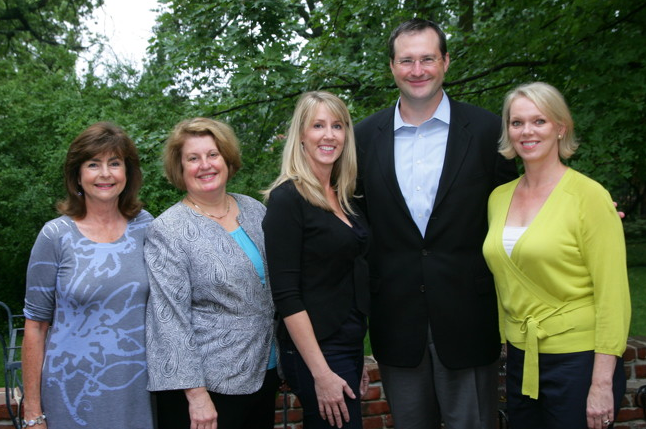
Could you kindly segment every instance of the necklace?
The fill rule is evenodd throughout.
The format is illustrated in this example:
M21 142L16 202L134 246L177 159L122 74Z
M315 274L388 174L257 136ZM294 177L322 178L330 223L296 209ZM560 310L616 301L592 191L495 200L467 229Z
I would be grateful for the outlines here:
M219 216L214 215L205 211L199 206L187 195L186 200L192 204L201 212L209 217L220 220L226 216L227 216L230 211L230 200L227 196L227 206L226 211L223 215Z

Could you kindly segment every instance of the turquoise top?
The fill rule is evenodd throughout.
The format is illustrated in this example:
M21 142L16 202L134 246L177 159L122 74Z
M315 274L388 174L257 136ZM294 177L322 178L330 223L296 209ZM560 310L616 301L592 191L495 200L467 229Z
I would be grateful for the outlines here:
M261 255L253 241L250 238L242 227L239 227L230 233L232 237L240 246L249 258L254 266L255 270L260 278L263 287L266 287L264 263ZM271 369L275 368L277 364L276 349L275 342L273 342L271 347L270 356L267 369Z

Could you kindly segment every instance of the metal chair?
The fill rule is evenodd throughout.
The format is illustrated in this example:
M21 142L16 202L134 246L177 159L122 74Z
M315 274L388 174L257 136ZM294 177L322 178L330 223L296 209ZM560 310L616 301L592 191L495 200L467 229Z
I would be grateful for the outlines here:
M638 407L642 408L642 410L644 414L644 418L646 419L646 385L641 385L637 390L635 394L635 403Z
M22 346L22 340L24 333L24 315L14 315L6 304L0 301L0 306L6 314L7 330L0 335L0 341L2 348L2 356L4 367L5 395L6 404L9 415L15 428L21 429L20 408L22 402L23 392L21 365L21 357L20 350ZM16 414L11 406L12 399L18 403ZM19 399L16 394L16 387L19 391Z

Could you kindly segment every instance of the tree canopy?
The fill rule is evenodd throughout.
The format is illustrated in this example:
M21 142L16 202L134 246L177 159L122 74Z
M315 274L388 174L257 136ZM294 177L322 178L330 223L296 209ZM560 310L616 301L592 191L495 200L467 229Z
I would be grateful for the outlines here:
M551 83L562 91L572 109L581 146L570 164L607 186L630 217L646 211L646 147L639 138L645 118L646 4L632 0L434 0L430 1L396 0L209 0L160 0L161 10L142 73L125 64L112 65L105 74L96 74L93 63L80 75L75 66L86 30L81 23L103 0L0 0L0 225L0 276L7 284L0 293L0 299L19 304L24 293L24 275L30 249L42 223L56 216L54 203L63 196L62 164L68 145L79 132L95 121L108 120L123 126L139 146L145 180L141 195L149 211L155 216L181 197L162 176L159 158L166 135L178 120L199 115L229 122L241 141L244 165L228 189L255 196L273 180L278 172L279 156L297 96L307 90L326 89L346 100L355 122L393 103L399 95L390 75L387 42L390 32L401 22L415 16L437 21L447 32L451 64L444 87L449 95L499 113L505 92L521 83L538 80Z
M644 54L645 4L628 0L498 0L494 1L454 0L424 2L395 0L348 1L260 0L239 2L232 0L214 2L192 1L166 1L168 11L161 16L151 51L151 67L165 72L171 86L186 94L192 92L202 94L196 99L205 115L222 118L232 123L246 145L247 162L255 166L259 151L266 151L284 131L296 96L310 89L326 89L337 93L347 101L356 121L392 103L398 97L388 67L387 41L390 31L401 22L414 16L428 18L440 23L448 35L451 65L444 88L451 96L499 112L505 93L518 84L538 80L546 81L561 89L572 107L582 145L573 165L620 193L627 210L634 211L644 206L644 146L637 140L640 124L644 123L645 76L642 72Z

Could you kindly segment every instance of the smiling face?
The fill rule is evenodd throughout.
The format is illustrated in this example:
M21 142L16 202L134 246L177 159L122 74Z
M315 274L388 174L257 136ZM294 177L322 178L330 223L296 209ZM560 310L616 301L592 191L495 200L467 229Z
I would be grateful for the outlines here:
M448 53L443 59L440 49L440 38L433 29L429 28L422 31L401 34L394 40L394 58L391 62L390 66L395 82L399 89L403 100L412 103L439 103L441 99L441 89L445 74L448 69L450 60ZM435 61L421 61L432 57ZM423 62L429 63L424 66Z
M221 155L213 137L209 135L191 136L187 137L182 147L181 158L183 177L186 188L189 195L197 195L225 189L228 176L228 170L226 162Z
M539 110L535 103L525 97L518 97L511 103L509 113L509 124L508 131L510 140L516 153L526 162L546 160L559 160L559 135L565 131L565 127L554 122Z
M82 188L85 196L86 204L99 203L117 203L119 196L125 188L126 182L126 171L125 162L120 157L110 153L98 154L82 163L79 172L79 184Z
M343 121L333 115L325 104L319 103L309 125L306 125L301 136L305 158L314 172L331 172L333 166L336 160L340 157L344 147L346 132L346 126Z

